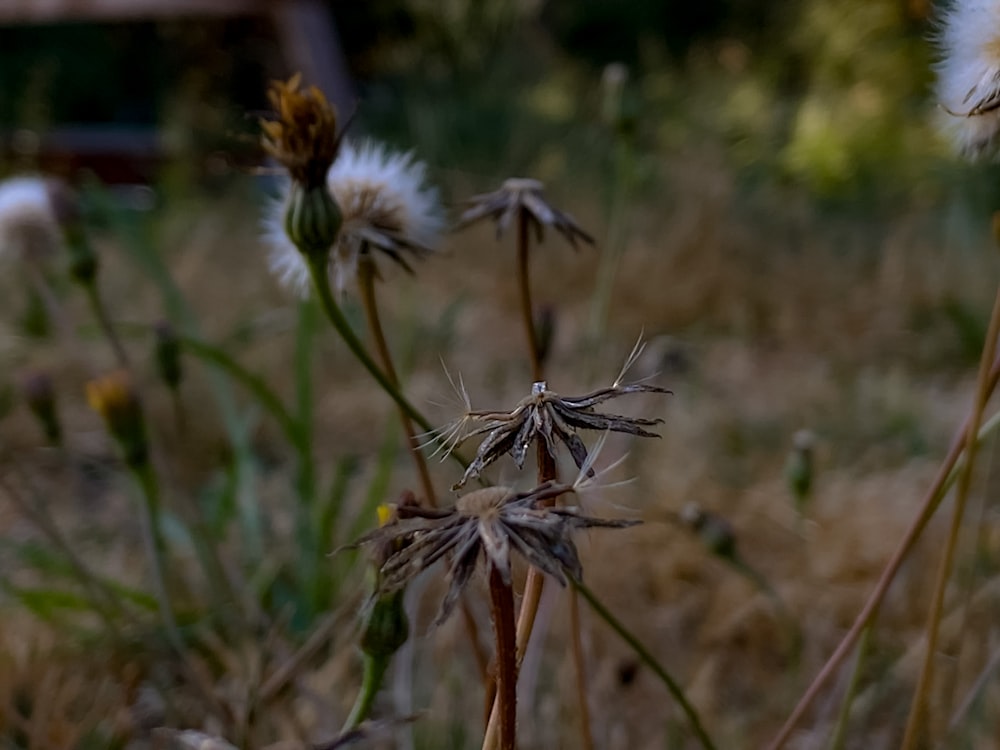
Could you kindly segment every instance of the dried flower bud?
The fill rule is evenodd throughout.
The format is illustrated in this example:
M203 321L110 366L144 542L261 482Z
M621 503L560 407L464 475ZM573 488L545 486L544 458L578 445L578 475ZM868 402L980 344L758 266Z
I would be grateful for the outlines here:
M54 445L61 445L62 432L56 405L56 396L52 381L47 373L40 371L34 371L24 377L21 384L22 393L29 408L42 427L48 441Z
M181 349L180 342L173 327L169 322L164 320L157 323L154 328L156 337L155 356L158 374L165 384L172 390L176 390L182 381L183 375L181 360Z
M340 143L335 110L316 86L300 89L301 75L297 73L286 82L273 82L268 94L277 116L276 120L261 121L263 148L288 170L292 179L308 189L324 187L327 173L337 154Z
M108 430L119 443L125 455L125 460L130 468L138 469L144 466L148 460L148 446L140 402L131 377L126 370L118 370L88 383L86 389L88 403L104 420Z

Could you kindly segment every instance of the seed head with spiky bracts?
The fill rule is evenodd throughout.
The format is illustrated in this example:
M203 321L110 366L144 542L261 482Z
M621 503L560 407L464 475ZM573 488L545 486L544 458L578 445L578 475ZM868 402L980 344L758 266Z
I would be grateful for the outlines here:
M463 228L485 218L495 221L498 240L520 212L534 231L538 242L543 242L545 226L559 232L575 249L578 239L593 245L594 239L578 225L573 217L552 207L544 197L544 185L540 181L527 178L512 178L505 181L499 190L474 196L467 201L468 207L459 218L458 228Z
M338 157L327 174L327 186L343 215L343 222L337 239L329 251L328 268L336 288L342 292L355 277L359 261L363 255L378 251L411 273L410 258L421 258L433 252L439 243L444 220L437 190L427 184L425 165L414 158L413 154L391 152L378 143L368 142L357 145L347 142L341 147ZM265 235L272 247L270 262L271 268L283 283L302 293L308 290L310 281L309 269L302 255L288 237L283 227L284 205L283 201L276 204L266 223Z
M556 458L557 442L564 445L578 468L584 468L588 458L588 449L576 432L580 429L626 433L642 437L660 437L644 428L661 424L663 420L603 413L596 410L597 406L609 400L633 393L672 393L668 388L642 383L622 383L625 373L643 351L644 345L639 342L633 350L618 376L610 387L602 388L582 396L566 397L548 389L545 381L533 383L531 394L523 399L510 411L473 410L462 380L455 387L467 408L460 418L438 432L436 439L443 451L449 452L470 438L485 435L463 476L453 489L458 490L471 479L479 477L486 467L505 454L510 454L518 468L522 468L530 443L541 440L552 459Z
M939 103L946 114L945 129L963 155L977 157L996 154L1000 145L1000 0L956 0L942 13L938 38L939 51L937 94Z
M358 541L356 545L395 550L380 566L377 597L383 597L406 586L411 580L443 558L449 557L449 587L435 622L439 624L449 616L473 573L480 555L497 571L506 585L511 585L511 549L515 551L529 563L566 585L568 579L581 581L582 567L572 535L573 530L598 527L622 528L634 525L639 521L602 519L586 516L574 507L542 507L544 502L574 491L574 485L547 482L525 493L504 487L487 487L463 495L451 509L430 509L410 506L397 509L398 520L380 527Z

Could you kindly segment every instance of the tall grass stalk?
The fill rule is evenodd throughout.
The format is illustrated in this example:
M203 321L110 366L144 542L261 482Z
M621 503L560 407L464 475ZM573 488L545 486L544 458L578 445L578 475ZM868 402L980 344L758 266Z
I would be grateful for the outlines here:
M792 733L821 691L851 651L866 627L873 621L890 586L906 558L940 504L959 464L963 460L968 434L968 425L971 420L971 414L957 432L947 453L921 503L916 516L907 529L893 554L885 566L872 592L850 628L819 672L804 692L789 716L768 746L768 750L780 750L789 739ZM1000 359L994 359L987 381L987 391L992 392L1000 379Z
M972 478L978 444L977 437L986 406L993 389L990 383L990 365L994 361L997 348L997 340L1000 335L1000 285L998 285L985 343L981 357L975 398L966 427L966 456L964 468L959 475L950 527L939 569L927 623L927 647L921 671L907 723L901 749L910 750L915 747L919 736L927 737L924 722L934 671L940 622L942 616L945 593L950 576Z

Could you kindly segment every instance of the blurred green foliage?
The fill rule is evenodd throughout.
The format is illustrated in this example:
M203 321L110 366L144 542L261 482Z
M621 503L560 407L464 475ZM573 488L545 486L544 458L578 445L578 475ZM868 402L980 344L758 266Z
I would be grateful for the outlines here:
M379 0L356 4L330 3L359 93L359 127L402 146L416 146L431 163L484 178L529 171L543 179L588 177L605 180L614 160L616 135L601 123L603 66L620 61L628 71L629 133L640 153L665 158L688 151L715 153L751 186L764 182L808 191L819 198L867 207L874 197L896 199L934 192L956 163L934 131L929 5L921 0L781 0L709 0L698 4L605 0L532 2L528 0ZM0 128L40 128L53 123L157 123L182 148L219 149L251 141L252 112L262 105L265 80L286 75L274 30L263 18L236 20L0 28ZM992 175L974 190L994 192Z

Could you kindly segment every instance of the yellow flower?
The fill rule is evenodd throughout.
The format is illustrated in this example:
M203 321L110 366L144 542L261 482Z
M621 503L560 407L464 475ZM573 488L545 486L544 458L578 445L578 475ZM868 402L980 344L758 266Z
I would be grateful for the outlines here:
M87 401L91 408L103 418L108 430L121 446L125 454L125 460L130 467L137 468L146 463L148 451L140 402L131 377L126 370L117 370L86 384Z

